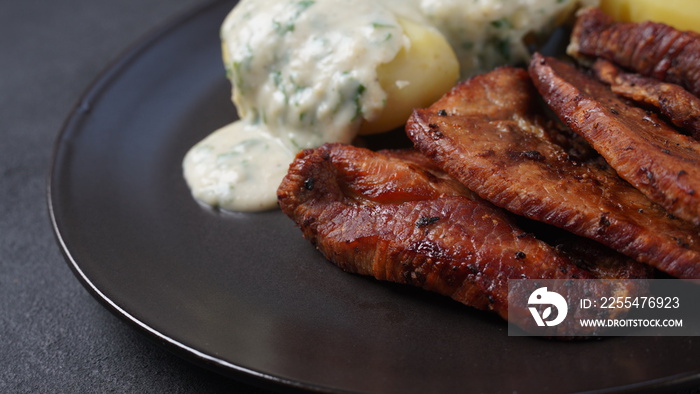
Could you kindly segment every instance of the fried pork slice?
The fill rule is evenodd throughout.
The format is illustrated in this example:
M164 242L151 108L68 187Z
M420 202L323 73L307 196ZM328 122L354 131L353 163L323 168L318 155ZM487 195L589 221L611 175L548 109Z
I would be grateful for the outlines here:
M597 78L609 85L614 93L644 105L650 106L655 108L676 126L682 129L696 140L700 140L700 99L677 84L663 82L634 73L627 73L609 61L600 58L592 65Z
M460 84L429 108L415 110L407 124L407 133L418 149L444 170L485 199L512 212L565 229L575 234L595 240L642 262L679 277L700 278L700 238L693 226L672 216L618 176L603 163L595 164L576 161L552 138L556 131L544 117L539 97L526 71L522 69L505 67L473 78Z
M656 79L681 85L696 96L700 96L700 34L689 31L679 31L668 25L653 22L631 23L614 22L611 18L595 7L580 12L572 32L570 44L566 52L570 55L584 61L591 58L601 57L623 67Z
M558 250L519 228L508 213L482 200L454 179L438 169L425 157L414 151L374 151L340 144L328 144L315 149L302 151L296 158L278 190L278 197L282 211L295 221L305 235L327 258L344 271L371 276L376 279L412 285L448 296L462 303L483 310L492 310L507 319L508 278L647 278L651 274L647 268L599 245L590 247L587 253L577 253L571 242L565 242ZM593 258L580 263L584 268L576 266L569 257L572 253L578 259Z
M605 85L568 64L553 58L547 58L535 53L530 64L530 73L535 85L551 109L574 131L585 138L605 159L616 172L652 200L664 207L671 213L696 225L700 224L700 143L687 136L681 134L656 116L621 100Z

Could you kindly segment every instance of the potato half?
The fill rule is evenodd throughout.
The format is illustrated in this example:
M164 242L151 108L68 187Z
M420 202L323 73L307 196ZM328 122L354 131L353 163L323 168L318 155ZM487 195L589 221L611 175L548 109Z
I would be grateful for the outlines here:
M399 127L405 123L414 108L428 106L438 99L454 85L459 77L459 64L454 52L444 37L436 30L406 19L397 18L411 44L403 47L391 62L380 65L377 71L379 82L387 95L386 105L378 117L369 121L363 121L360 130L360 134L372 134L386 131Z
M680 30L689 30L700 31L700 2L695 0L601 0L600 9L618 21L633 22L651 21L664 23Z

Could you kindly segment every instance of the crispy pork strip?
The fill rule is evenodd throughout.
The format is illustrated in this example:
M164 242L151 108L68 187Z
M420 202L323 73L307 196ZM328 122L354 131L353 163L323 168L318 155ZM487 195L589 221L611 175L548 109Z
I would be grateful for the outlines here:
M585 138L621 176L652 200L664 207L671 213L696 225L700 224L700 143L687 136L681 134L656 116L621 100L605 85L568 64L553 58L547 58L535 53L530 64L530 73L535 85L551 109L574 131Z
M592 66L598 79L608 84L614 93L639 103L650 106L655 108L675 125L684 130L696 140L700 140L700 99L677 84L663 82L638 74L625 72L609 61L599 58Z
M572 32L570 44L567 51L570 55L582 60L592 57L601 57L623 67L656 79L681 85L696 96L700 96L700 34L689 31L679 31L665 24L649 22L635 23L625 23L615 22L596 7L580 11Z
M649 264L672 275L687 278L700 278L700 237L692 225L671 216L604 165L586 164L575 160L553 141L551 125L544 118L538 95L525 70L506 67L473 78L460 84L429 108L415 110L407 124L407 133L417 148L447 172L483 198L514 213L568 230L575 234L596 240L641 262Z
M299 153L277 192L282 211L297 223L304 235L331 261L344 271L371 276L377 279L412 285L448 296L462 303L483 310L492 310L507 319L508 278L648 278L651 272L645 267L600 246L592 246L587 253L577 253L570 244L560 251L517 227L508 213L482 200L415 151L380 152L339 144L329 144ZM572 263L569 254L595 259L580 263L588 269L581 268ZM532 317L526 316L528 324Z

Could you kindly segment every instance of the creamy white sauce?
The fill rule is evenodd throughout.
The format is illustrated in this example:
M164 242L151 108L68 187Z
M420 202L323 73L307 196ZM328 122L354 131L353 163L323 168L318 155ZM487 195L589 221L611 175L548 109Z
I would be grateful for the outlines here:
M221 30L225 66L233 87L233 99L241 119L234 126L226 127L192 148L183 163L185 176L195 198L207 204L228 210L249 211L273 208L276 202L276 190L296 152L304 148L316 147L327 141L351 142L363 118L370 119L382 110L387 97L378 82L376 71L378 66L391 60L404 44L409 46L393 12L370 1L356 1L348 8L348 2L339 0L301 1L258 0L242 0L224 21ZM261 150L262 144L240 144L263 139L271 149Z
M460 62L461 74L463 78L490 70L501 65L528 61L529 53L525 42L528 35L545 36L558 24L573 13L578 6L597 6L600 0L423 0L419 0L420 12L436 27L443 33L454 50Z
M209 205L235 211L253 211L274 208L276 204L276 190L296 152L328 142L352 142L363 119L372 120L380 114L386 103L386 94L378 82L377 67L391 61L402 48L411 45L396 17L401 17L438 29L452 46L460 61L462 78L500 65L525 60L528 55L522 38L527 32L545 30L553 25L554 19L578 1L570 0L315 0L241 0L221 26L222 51L227 74L233 85L232 98L241 120L217 131L192 148L183 162L185 178L195 198Z
M196 199L209 205L237 211L256 211L276 208L276 190L287 171L294 154L276 138L257 125L239 121L228 125L214 132L190 149L184 160L184 176Z
M317 1L243 0L224 22L221 30L227 70L234 84L233 100L241 117L248 122L260 122L266 124L270 131L292 149L315 147L327 141L351 142L361 118L371 118L381 111L386 96L378 82L376 69L380 64L389 62L406 42L394 13L373 1L355 1L348 7L349 2L340 0L321 0Z

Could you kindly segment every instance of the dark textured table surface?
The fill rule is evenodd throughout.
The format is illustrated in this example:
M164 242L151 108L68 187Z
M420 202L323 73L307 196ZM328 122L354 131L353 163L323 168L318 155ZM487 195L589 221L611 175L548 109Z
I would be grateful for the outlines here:
M4 2L0 18L0 212L0 393L29 392L148 392L171 393L208 392L266 392L197 367L159 347L106 310L84 289L64 261L51 229L46 200L46 184L53 143L64 121L81 94L110 62L146 34L180 14L205 2L201 0L68 0L62 1L29 0Z

